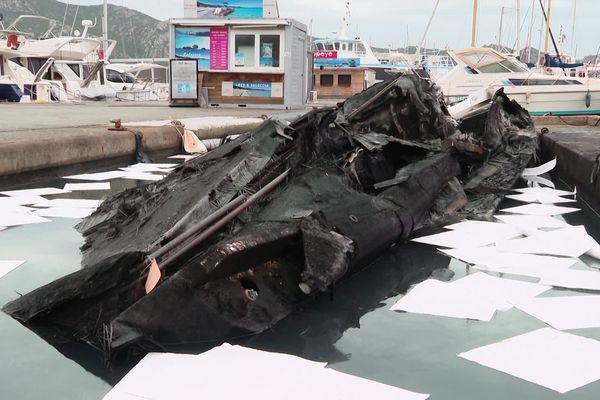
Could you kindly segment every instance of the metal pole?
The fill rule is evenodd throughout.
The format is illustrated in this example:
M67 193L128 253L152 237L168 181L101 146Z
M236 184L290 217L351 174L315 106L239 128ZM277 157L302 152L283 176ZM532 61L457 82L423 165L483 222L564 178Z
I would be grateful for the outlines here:
M575 39L575 24L576 18L577 4L577 0L574 0L574 5L573 18L571 36L571 48L570 53L571 51L571 56L575 58L576 54L574 53Z
M541 20L539 31L538 52L541 53L542 45L542 41L543 35L544 25L546 21L545 17L543 16ZM537 0L540 1L540 5L542 13L545 15L545 8L547 0L543 0L543 5L541 0ZM536 65L538 68L542 65L543 61L539 54L538 55L538 59L536 63Z
M498 37L498 42L497 47L498 45L498 51L500 51L501 45L502 27L503 23L503 19L505 7L503 6L502 5L501 14L500 23Z
M521 26L520 0L517 0L517 33L516 44L518 57L520 58L521 54L520 34Z
M107 51L108 41L108 0L104 0L103 7L102 31L103 39L103 50Z
M472 34L471 47L476 47L477 26L477 22L478 4L478 0L474 0L473 8L472 23Z
M437 0L433 11L429 19L428 23L420 41L416 50L415 60L414 60L413 64L416 65L420 55L420 51L424 43L427 34L430 28L431 24L436 12L440 2L440 0Z
M548 54L549 41L551 24L551 12L552 0L548 0L547 8L546 25L545 45L544 46L544 54Z
M531 18L529 30L528 35L527 45L528 47L528 57L527 59L530 64L531 62L531 49L533 28L534 20L535 0L532 0L531 11Z

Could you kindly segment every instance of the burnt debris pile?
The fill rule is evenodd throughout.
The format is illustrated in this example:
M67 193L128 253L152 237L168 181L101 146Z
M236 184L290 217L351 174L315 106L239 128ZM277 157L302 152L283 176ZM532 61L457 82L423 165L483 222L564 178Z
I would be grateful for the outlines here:
M461 213L484 218L490 215L535 153L536 141L527 112L498 91L488 110L458 123L449 116L436 86L408 74L379 84L335 107L313 110L289 125L273 119L202 157L186 162L162 181L125 191L105 201L97 211L77 226L84 236L82 269L8 303L3 310L55 343L74 341L87 343L110 355L127 348L166 349L179 344L226 340L262 332L311 299L365 266L416 230Z

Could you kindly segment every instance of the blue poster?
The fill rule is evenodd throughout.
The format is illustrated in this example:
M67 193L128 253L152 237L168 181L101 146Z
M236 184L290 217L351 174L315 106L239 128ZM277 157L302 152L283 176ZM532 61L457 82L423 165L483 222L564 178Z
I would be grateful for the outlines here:
M175 58L194 58L198 60L198 70L210 70L210 28L175 28Z
M263 67L273 67L273 44L271 43L262 43L261 47L260 60L260 66Z
M217 0L202 0L196 2L196 18L263 18L263 0L231 0L227 1Z
M324 67L324 68L331 67L360 67L361 63L360 62L360 58L314 58L314 64L315 68Z

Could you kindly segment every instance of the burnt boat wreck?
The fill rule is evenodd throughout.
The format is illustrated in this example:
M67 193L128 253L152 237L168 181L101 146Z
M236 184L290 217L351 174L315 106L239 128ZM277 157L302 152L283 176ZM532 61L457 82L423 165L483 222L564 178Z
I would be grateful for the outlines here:
M6 304L3 310L53 343L84 342L112 356L128 349L158 350L184 343L217 342L264 331L373 261L393 245L407 239L414 231L458 217L488 218L534 156L537 142L529 114L499 91L486 109L459 122L449 116L436 86L415 76L405 75L380 83L332 108L313 110L289 125L274 119L205 155L185 163L160 182L124 191L104 201L97 211L77 226L85 238L81 269Z

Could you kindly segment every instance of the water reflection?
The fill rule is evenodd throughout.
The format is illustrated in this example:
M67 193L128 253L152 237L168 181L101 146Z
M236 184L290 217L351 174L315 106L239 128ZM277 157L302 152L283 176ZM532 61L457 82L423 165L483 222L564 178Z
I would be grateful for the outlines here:
M278 324L269 331L243 342L244 345L265 350L289 353L314 360L332 363L349 360L350 355L338 351L335 344L349 328L360 328L362 316L385 305L384 301L401 293L405 293L411 285L426 278L435 270L449 267L449 258L437 252L428 246L412 242L395 245L385 254L367 268L337 286L331 297L323 294L313 303Z

